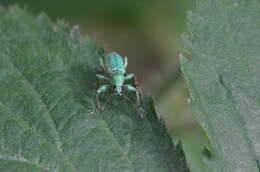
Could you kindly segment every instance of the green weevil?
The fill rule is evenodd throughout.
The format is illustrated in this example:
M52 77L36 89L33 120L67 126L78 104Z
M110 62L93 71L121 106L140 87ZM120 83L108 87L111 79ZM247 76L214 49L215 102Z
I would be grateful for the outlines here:
M99 61L100 64L105 74L96 74L97 79L104 81L108 82L107 83L102 85L97 89L96 94L98 109L100 106L99 100L98 96L103 93L107 92L112 89L113 89L114 93L110 97L113 95L118 96L122 96L130 102L130 98L123 94L123 90L130 92L135 92L137 101L137 106L133 105L139 113L142 118L143 118L143 113L140 107L140 92L138 88L128 83L128 81L135 79L135 75L134 74L130 74L126 75L126 69L128 62L126 56L124 59L118 54L114 52L111 53L105 56L100 56ZM106 102L108 102L109 98L108 98Z

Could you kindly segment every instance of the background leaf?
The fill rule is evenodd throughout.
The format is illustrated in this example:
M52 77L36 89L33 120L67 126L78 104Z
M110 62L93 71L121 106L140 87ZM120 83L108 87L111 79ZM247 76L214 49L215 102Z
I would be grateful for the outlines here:
M45 13L36 18L16 7L7 10L0 8L0 62L0 171L5 172L44 172L55 171L59 172L114 171L140 171L159 172L175 171L180 172L188 170L182 150L179 146L175 148L162 122L157 119L151 98L147 97L143 99L144 107L148 114L142 121L130 104L123 99L114 98L110 105L104 111L100 111L95 108L95 91L97 87L95 77L97 65L96 59L102 49L88 38L82 38L76 26L72 30L62 21L52 25Z
M260 34L259 30L260 26L260 1L256 0L212 0L208 1L202 0L197 0L198 11L188 13L190 35L183 38L186 51L186 57L181 58L182 67L190 92L191 97L190 104L195 115L205 131L211 144L205 151L205 161L211 171L223 171L227 172L232 171L255 172L259 172L260 148L260 80Z

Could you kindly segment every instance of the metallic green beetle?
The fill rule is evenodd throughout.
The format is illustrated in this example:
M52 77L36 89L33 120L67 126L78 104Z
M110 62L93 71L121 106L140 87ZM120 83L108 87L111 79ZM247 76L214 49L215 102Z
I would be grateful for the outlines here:
M129 74L125 76L127 64L128 62L126 57L125 56L124 61L121 56L118 54L114 52L111 53L103 57L100 57L100 64L104 71L106 75L107 76L105 76L101 74L96 74L96 76L99 80L106 81L107 81L107 83L103 85L100 86L97 90L97 101L98 107L100 107L99 102L98 95L99 95L106 92L111 89L114 89L114 95L119 96L125 96L123 97L130 101L128 97L123 94L123 90L125 90L129 92L134 92L136 93L137 103L138 107L140 107L140 93L137 87L134 86L126 83L126 81L128 81L132 79L136 79L134 74ZM134 106L139 112L140 108L136 108L136 106ZM143 117L143 115L140 116Z

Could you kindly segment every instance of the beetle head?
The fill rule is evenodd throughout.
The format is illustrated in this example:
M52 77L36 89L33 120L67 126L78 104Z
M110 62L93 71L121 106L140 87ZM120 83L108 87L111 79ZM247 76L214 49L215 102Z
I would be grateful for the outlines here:
M115 95L121 95L122 93L122 86L124 82L124 75L120 73L116 73L118 74L114 74L112 78L113 78L113 80L115 87Z
M120 87L116 87L115 90L115 95L117 96L121 96L122 94L122 88Z

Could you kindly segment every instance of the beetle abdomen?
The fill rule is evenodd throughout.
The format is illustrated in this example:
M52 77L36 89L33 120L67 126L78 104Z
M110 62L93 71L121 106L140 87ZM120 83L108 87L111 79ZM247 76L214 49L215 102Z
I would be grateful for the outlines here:
M118 54L114 52L107 55L107 56L105 64L108 71L108 72L112 73L117 72L122 72L124 75L125 71L125 65L123 60L121 56Z

